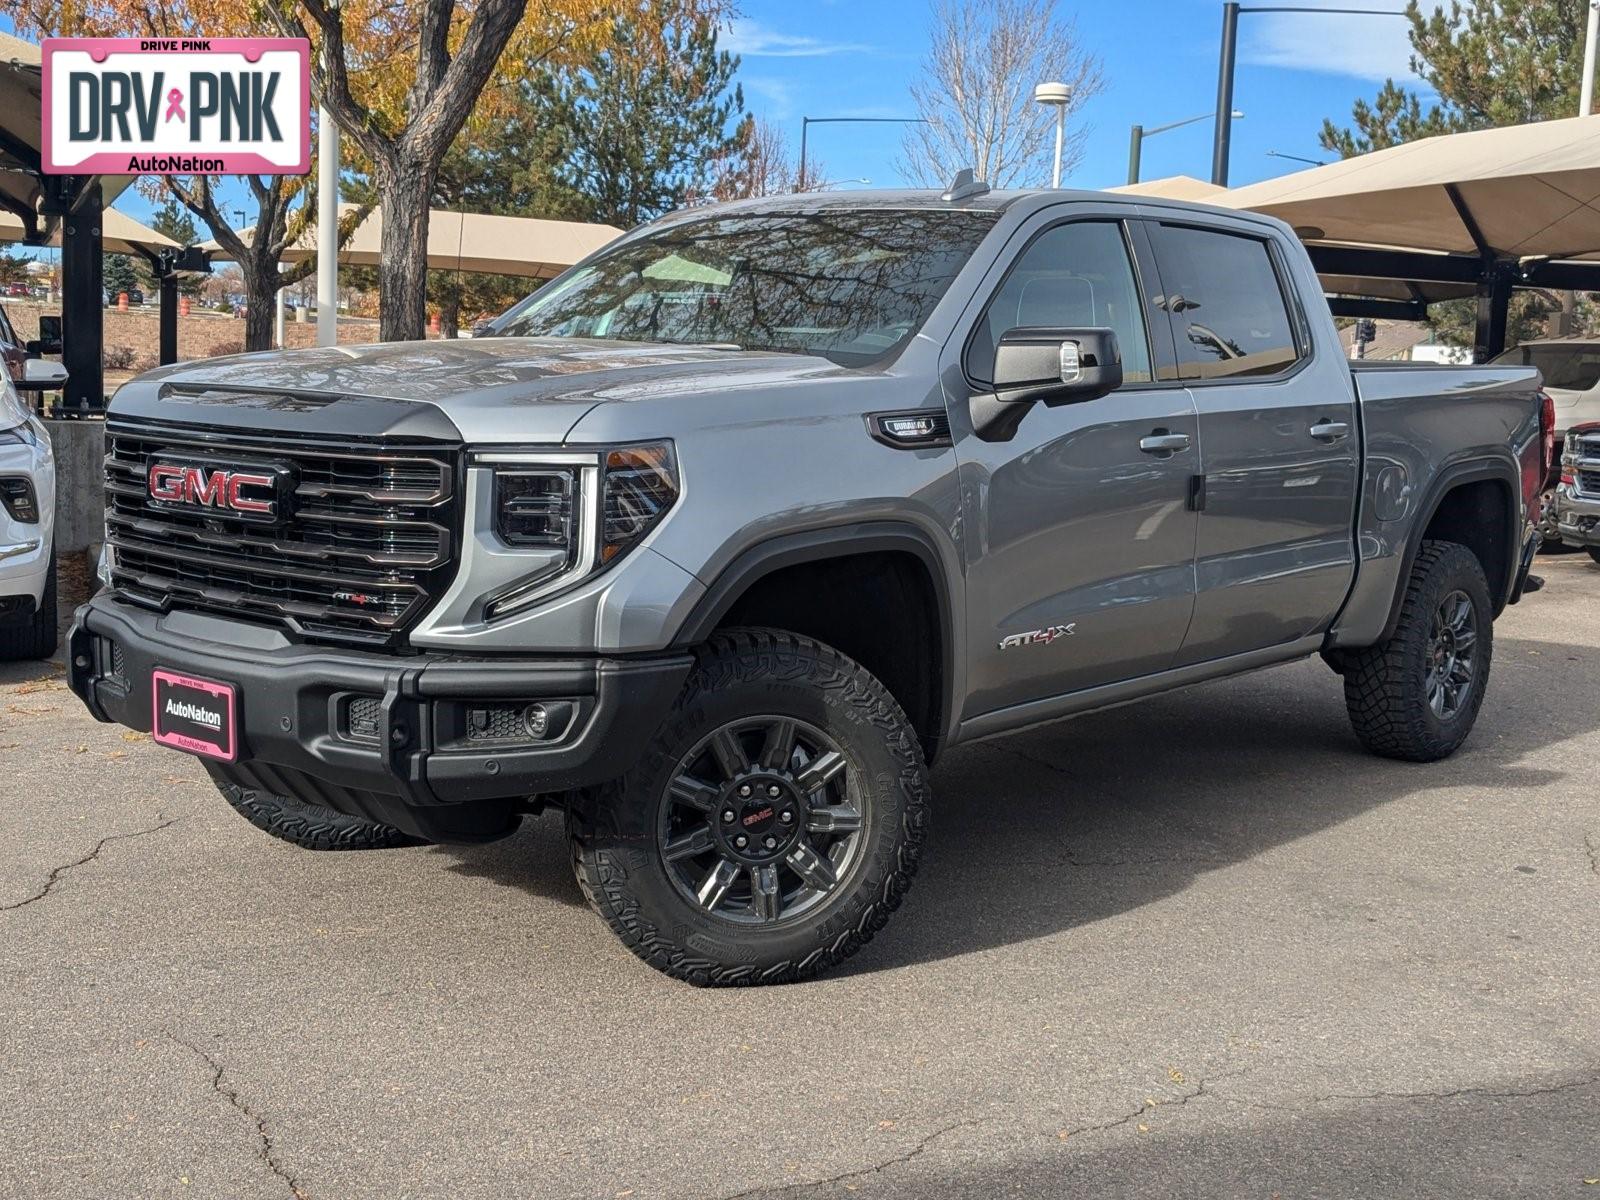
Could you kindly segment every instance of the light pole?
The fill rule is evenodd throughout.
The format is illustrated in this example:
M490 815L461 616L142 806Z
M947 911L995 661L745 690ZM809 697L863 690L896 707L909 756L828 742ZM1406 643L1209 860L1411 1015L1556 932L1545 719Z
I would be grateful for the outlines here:
M802 117L802 134L795 192L807 191L806 182L808 131L810 124L837 123L898 123L902 124L919 123L928 123L922 118L889 118L843 117L820 118Z
M1326 160L1318 160L1272 150L1266 150L1265 155L1300 162L1315 166L1327 165Z
M1037 85L1034 94L1035 101L1056 110L1055 126L1054 164L1051 188L1060 188L1063 153L1065 116L1072 97L1072 86L1061 82L1045 82Z
M1591 115L1593 108L1593 83L1596 58L1597 38L1600 38L1600 0L1590 0L1587 18L1579 116Z
M316 290L317 294L317 346L335 346L338 339L337 289L338 285L338 212L340 184L340 132L330 109L325 104L318 109L318 147L319 159Z
M1127 183L1132 184L1138 183L1140 178L1143 140L1164 132L1212 118L1215 114L1210 112L1193 117L1148 129L1138 123L1131 127ZM1242 111L1234 110L1231 114L1231 119L1242 119L1245 115Z
M1222 119L1222 114L1232 112L1238 17L1243 13L1281 13L1392 16L1406 17L1406 10L1386 10L1366 8L1330 8L1302 6L1243 6L1236 0L1228 0L1224 4L1221 50L1219 57L1219 78L1212 174L1212 183L1224 187L1228 185L1229 158L1231 146L1231 121Z

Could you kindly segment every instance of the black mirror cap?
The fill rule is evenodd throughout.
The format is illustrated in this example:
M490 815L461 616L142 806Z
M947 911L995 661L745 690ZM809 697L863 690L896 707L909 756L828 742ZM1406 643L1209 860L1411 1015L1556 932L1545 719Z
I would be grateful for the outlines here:
M1115 332L1108 328L1017 327L1003 333L995 350L993 392L973 394L969 405L976 435L987 441L1009 441L1034 402L1042 402L1049 406L1088 401L1104 396L1122 386L1124 379L1122 362Z
M1122 361L1115 332L1108 328L1017 327L1003 334L996 348L993 377L995 394L1003 403L1043 402L1050 404L1077 402L1098 398L1123 385Z

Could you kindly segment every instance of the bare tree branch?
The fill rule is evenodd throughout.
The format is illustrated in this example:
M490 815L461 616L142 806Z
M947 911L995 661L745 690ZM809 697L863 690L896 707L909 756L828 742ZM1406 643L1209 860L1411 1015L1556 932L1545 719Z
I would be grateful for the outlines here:
M1066 83L1072 90L1067 119L1103 87L1099 59L1083 48L1072 21L1058 17L1056 0L934 0L932 40L919 83L912 84L912 97L925 124L909 126L903 140L899 171L925 186L942 186L964 167L996 187L1047 184L1054 143L1055 111L1032 100L1033 87L1046 80ZM1063 174L1081 161L1086 130L1068 128L1063 151Z

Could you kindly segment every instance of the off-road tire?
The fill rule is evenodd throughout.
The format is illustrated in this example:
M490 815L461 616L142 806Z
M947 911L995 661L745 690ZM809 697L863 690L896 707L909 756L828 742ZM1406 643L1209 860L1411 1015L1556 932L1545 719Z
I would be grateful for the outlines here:
M701 986L759 985L803 980L843 962L873 938L906 896L924 842L929 792L921 744L904 712L882 684L862 666L827 645L784 631L737 628L719 633L703 648L674 706L632 770L620 779L576 796L568 814L574 870L585 897L627 947L647 963L674 978ZM862 854L820 906L769 926L737 926L689 902L672 883L657 841L658 822L670 780L688 749L720 726L758 713L792 717L827 733L851 762L852 778L871 793Z
M30 615L0 624L0 661L37 660L47 659L55 653L58 645L57 578L55 553L52 547L47 578L39 603Z
M325 806L258 788L242 786L228 779L221 769L208 764L207 768L220 792L230 805L253 825L274 837L305 849L319 851L347 851L404 848L428 843L388 825L339 812Z
M1431 762L1450 756L1470 734L1489 682L1493 637L1493 609L1485 576L1475 554L1457 543L1424 540L1409 577L1399 617L1392 636L1380 644L1342 654L1345 697L1351 724L1364 747L1375 755L1415 762ZM1427 659L1433 616L1445 597L1457 590L1464 592L1475 610L1477 659L1469 696L1452 718L1441 721L1430 708L1426 696Z
M1591 546L1586 548L1586 551L1593 561L1600 564L1600 547Z

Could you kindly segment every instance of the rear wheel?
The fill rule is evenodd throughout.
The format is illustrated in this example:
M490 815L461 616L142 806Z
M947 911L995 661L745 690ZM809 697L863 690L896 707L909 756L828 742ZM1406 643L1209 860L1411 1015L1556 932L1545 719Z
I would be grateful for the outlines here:
M1484 574L1475 555L1459 544L1426 540L1415 561L1393 636L1383 643L1343 655L1346 704L1353 727L1364 746L1375 754L1412 761L1433 761L1451 755L1471 732L1488 683L1492 652L1492 607Z
M704 651L673 710L631 773L578 799L571 812L575 872L592 905L635 954L668 975L700 985L768 984L804 978L844 960L872 938L900 903L917 865L924 834L927 788L920 744L899 706L876 678L850 659L815 641L782 632L746 629L717 636Z
M9 621L0 617L0 659L5 661L46 659L55 653L58 643L58 614L56 568L55 554L52 548L47 577L40 601L31 611Z
M1592 546L1586 548L1588 554L1596 563L1600 563L1600 547Z
M275 837L305 849L321 851L341 851L398 848L427 844L423 841L385 824L340 812L326 806L252 786L241 785L230 779L224 767L208 764L207 768L220 792L230 805L253 825Z

